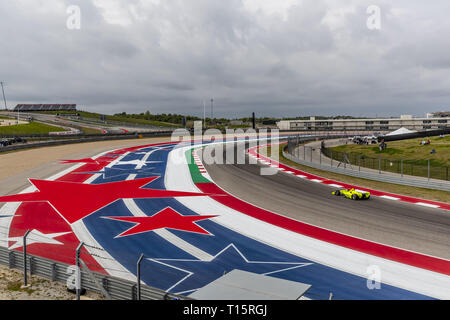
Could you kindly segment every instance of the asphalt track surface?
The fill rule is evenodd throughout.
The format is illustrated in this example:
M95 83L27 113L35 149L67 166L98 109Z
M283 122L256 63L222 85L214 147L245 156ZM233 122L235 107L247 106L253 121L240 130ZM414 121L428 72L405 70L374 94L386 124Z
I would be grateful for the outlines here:
M306 243L288 241L277 243L275 247L256 240L261 238L250 238L243 233L235 232L233 228L239 225L240 230L247 230L248 219L243 222L238 219L240 215L232 216L222 211L222 205L214 205L208 198L187 199L183 203L176 199L169 198L153 199L139 199L113 202L81 220L68 226L49 204L36 202L22 203L16 211L9 228L8 238L22 237L25 230L35 229L45 234L63 233L57 240L63 245L56 246L48 242L34 243L29 249L29 253L53 259L67 259L66 263L73 263L73 251L80 241L85 241L99 249L95 249L95 253L99 253L101 265L92 259L88 261L93 270L119 276L133 276L137 259L143 252L147 258L143 265L142 276L145 283L175 293L186 294L212 281L226 272L236 268L258 273L275 274L285 279L313 284L308 297L312 299L327 299L330 291L339 299L383 299L401 298L420 299L427 298L406 288L389 285L389 280L379 291L367 290L366 278L332 268L327 264L292 255L282 249L293 243ZM142 217L155 213L169 206L184 216L195 215L194 209L204 206L212 209L211 212L224 215L216 217L225 223L227 216L232 220L226 225L207 220L198 223L214 236L186 232L182 230L166 230L140 233L122 237L116 237L130 228L129 223L110 219L116 217ZM158 150L152 146L136 152L132 152L123 155L119 162L125 162L145 159L158 162L151 165L155 169L150 172L144 171L134 178L142 178L146 176L160 175L162 179L157 179L150 184L153 189L165 189L169 180L172 187L177 184L177 171L170 171L166 174L167 165L168 151ZM126 170L125 175L98 175L90 184L104 184L108 182L121 181L135 171L137 167L135 163L117 163L117 169ZM62 182L85 182L86 175L74 172L60 178ZM86 164L80 172L93 171L97 166ZM189 173L183 165L181 172ZM259 192L259 199L266 195ZM99 192L98 196L110 194ZM270 237L270 232L261 236ZM81 210L86 204L78 205ZM298 248L291 248L297 253Z
M281 172L271 175L260 175L261 164L250 164L248 155L238 154L235 147L235 164L204 164L213 181L226 191L241 199L260 207L297 220L360 238L420 253L450 260L450 215L447 210L422 207L416 205L374 197L368 200L356 201L332 195L333 188L325 185L303 179ZM226 148L222 148L225 160Z

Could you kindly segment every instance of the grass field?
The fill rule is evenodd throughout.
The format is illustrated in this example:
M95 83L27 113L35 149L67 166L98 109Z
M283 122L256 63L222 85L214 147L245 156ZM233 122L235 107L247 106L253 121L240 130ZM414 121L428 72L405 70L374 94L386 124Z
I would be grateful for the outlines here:
M29 135L38 134L47 134L50 132L65 131L65 129L37 122L32 122L28 124L23 124L7 126L0 126L0 135L24 135L31 134Z
M378 145L360 145L351 143L329 149L325 149L324 153L329 157L333 156L333 159L343 162L345 160L344 153L352 164L377 170L399 173L415 176L428 177L428 174L431 179L450 180L450 136L442 137L419 138L388 142L386 150L380 151ZM421 145L422 140L426 140L430 140L430 145ZM428 161L430 164L430 171L428 171ZM432 154L432 150L437 151Z
M439 201L449 203L450 199L449 192L437 190L412 187L376 181L354 177L330 172L313 168L298 164L284 157L282 153L283 147L279 148L279 158L281 162L287 165L309 173L317 175L321 177L359 186L387 192L393 193L425 199ZM272 148L268 147L266 152L270 157ZM260 150L264 152L264 147Z
M428 160L430 160L431 165L440 166L450 166L450 135L442 138L438 137L422 138L387 142L387 148L381 152L378 145L364 145L350 144L331 148L335 151L339 151L349 153L359 153L368 157L387 159L392 160L408 160L409 163L420 165L427 165ZM432 144L426 145L420 145L422 140L427 140L429 139ZM431 154L430 152L435 149L437 153Z

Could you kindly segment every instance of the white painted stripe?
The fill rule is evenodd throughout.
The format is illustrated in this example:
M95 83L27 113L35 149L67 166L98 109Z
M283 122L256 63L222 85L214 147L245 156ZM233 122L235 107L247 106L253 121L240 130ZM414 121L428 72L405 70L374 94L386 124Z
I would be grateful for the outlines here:
M435 205L421 202L418 202L414 204L424 206L426 207L437 208L441 207L439 205Z
M211 261L214 257L206 252L194 246L180 238L175 235L171 232L166 229L160 229L153 231L163 238L174 245L183 250L184 250L200 260L205 261Z
M298 177L302 178L306 178L308 176L302 175L295 175Z
M393 196L381 195L383 196L379 196L379 197L391 200L400 200L400 198L392 197Z
M137 174L131 174L125 179L128 180L134 180L136 178Z
M317 183L321 183L324 181L322 180L314 179L310 179L310 181L317 182Z
M291 174L295 174L294 173L293 171L285 171L285 173Z
M336 184L327 184L330 186L338 188L345 188L343 186Z

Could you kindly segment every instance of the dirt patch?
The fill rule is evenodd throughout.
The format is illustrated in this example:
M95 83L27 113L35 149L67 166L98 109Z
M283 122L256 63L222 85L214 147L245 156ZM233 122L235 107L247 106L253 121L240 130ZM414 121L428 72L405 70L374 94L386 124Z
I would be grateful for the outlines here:
M33 275L28 275L28 281L29 287L23 288L23 272L14 269L10 269L4 266L0 266L0 300L73 300L77 297L75 294L68 291L65 284L58 282L53 282L47 279ZM80 298L84 300L101 300L105 299L101 295L94 292L87 291L85 295Z

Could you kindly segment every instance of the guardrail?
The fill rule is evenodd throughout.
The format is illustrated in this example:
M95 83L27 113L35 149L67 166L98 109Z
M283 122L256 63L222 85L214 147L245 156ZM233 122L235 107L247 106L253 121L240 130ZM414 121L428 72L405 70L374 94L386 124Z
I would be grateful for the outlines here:
M304 146L301 151L298 147L300 143L304 143L313 140L311 139L302 139L290 138L288 142L287 146L282 149L283 156L288 159L299 164L326 171L361 178L383 182L416 187L446 191L450 191L450 183L443 181L439 181L427 179L415 179L409 176L404 175L402 176L392 174L388 172L384 172L380 170L376 173L363 171L357 166L354 167L349 163L334 160L331 160L330 164L326 163L326 159L330 160L330 159L322 155L320 147L310 147Z
M111 299L126 300L137 300L137 283L131 281L110 276L91 271L84 270L81 268L81 287L87 290L93 291L101 294L103 289ZM28 274L36 275L54 281L60 282L65 284L71 276L73 278L73 266L63 263L31 255L27 255L27 270ZM141 284L140 293L141 300L191 300L187 297L178 295L170 294L160 289ZM7 266L11 269L15 269L24 270L24 256L22 252L15 251L0 247L0 264ZM102 288L97 287L100 284Z
M166 137L171 135L172 131L167 132L149 132L128 134L114 135L89 135L76 138L70 137L72 138L65 138L53 139L50 141L23 144L19 145L12 145L4 147L0 147L0 152L12 151L26 149L39 147L54 146L68 144L90 142L112 140L117 140L136 139L140 136L145 137Z

